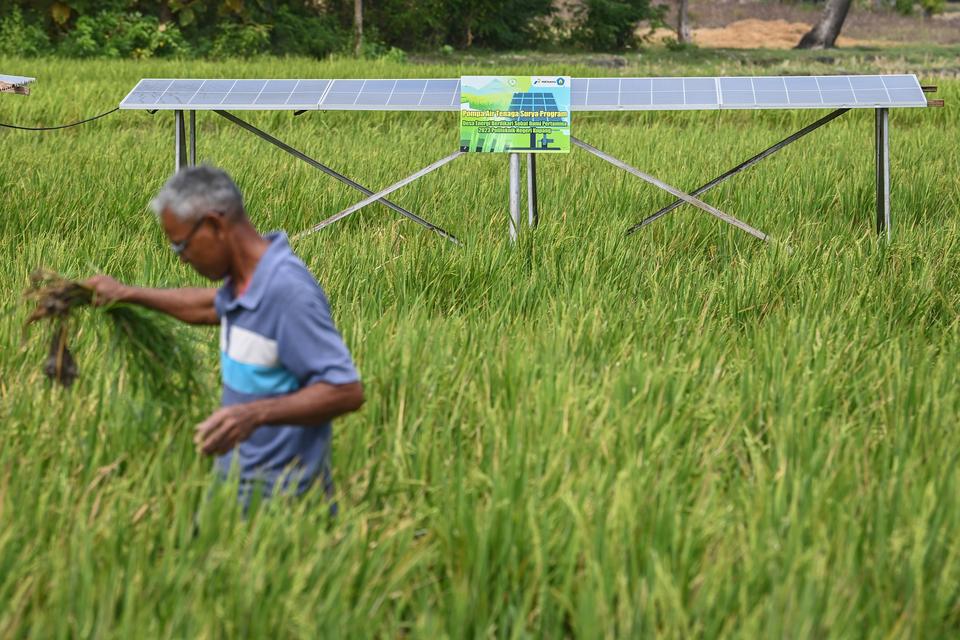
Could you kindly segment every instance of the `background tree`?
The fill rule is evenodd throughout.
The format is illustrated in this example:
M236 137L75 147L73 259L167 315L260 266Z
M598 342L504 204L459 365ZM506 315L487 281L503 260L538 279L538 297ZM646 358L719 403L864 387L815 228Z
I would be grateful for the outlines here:
M356 57L360 57L362 53L363 39L363 4L362 0L354 0L354 53Z
M801 49L815 49L834 48L836 40L840 33L842 26L850 8L852 0L827 0L823 13L820 19L809 32L804 35L796 48Z
M688 8L689 0L679 0L677 34L678 42L683 43L688 43L692 42L692 35L688 15Z

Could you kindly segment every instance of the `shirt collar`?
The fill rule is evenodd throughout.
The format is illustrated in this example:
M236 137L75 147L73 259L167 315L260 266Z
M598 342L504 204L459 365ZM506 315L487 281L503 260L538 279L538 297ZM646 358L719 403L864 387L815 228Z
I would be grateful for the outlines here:
M230 296L226 304L227 311L240 307L250 310L256 309L262 299L274 272L284 257L291 252L286 234L281 231L268 233L264 237L271 243L256 265L251 281L246 291L240 297L233 297L234 288L231 276L226 277L222 288Z

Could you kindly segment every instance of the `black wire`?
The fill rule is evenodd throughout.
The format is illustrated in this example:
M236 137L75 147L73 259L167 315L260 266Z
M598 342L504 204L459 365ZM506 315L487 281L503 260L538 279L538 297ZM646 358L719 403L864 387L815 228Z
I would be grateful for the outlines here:
M99 119L111 114L119 110L119 106L101 114L73 123L63 125L48 127L28 127L2 123L0 123L0 127L20 130L41 131L54 130L67 128L79 125Z

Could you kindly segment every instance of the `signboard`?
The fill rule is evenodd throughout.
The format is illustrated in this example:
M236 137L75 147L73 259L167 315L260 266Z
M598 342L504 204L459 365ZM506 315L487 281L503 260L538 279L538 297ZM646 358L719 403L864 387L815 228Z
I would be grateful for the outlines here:
M570 149L570 96L571 78L567 76L462 76L461 83L460 151L467 152L550 153L568 153Z

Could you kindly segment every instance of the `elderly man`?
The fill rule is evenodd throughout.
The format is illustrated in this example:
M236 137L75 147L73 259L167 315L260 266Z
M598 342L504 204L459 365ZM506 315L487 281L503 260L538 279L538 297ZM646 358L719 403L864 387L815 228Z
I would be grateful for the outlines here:
M259 234L246 215L240 191L225 172L208 166L186 168L171 177L150 205L159 218L174 253L207 279L224 282L220 288L151 289L124 285L103 274L89 280L98 305L119 301L143 305L191 324L220 324L220 356L223 387L221 407L196 427L194 440L199 452L217 456L217 468L224 477L235 463L239 468L241 504L248 505L254 487L261 481L265 497L278 492L302 493L319 481L328 496L333 488L329 465L332 418L357 410L364 401L363 390L350 355L334 325L324 292L302 262L293 254L283 233Z

